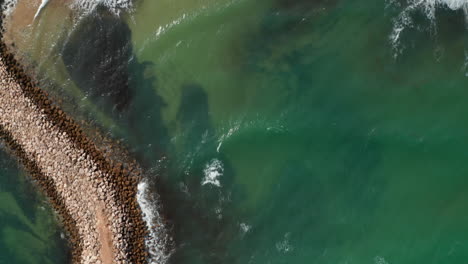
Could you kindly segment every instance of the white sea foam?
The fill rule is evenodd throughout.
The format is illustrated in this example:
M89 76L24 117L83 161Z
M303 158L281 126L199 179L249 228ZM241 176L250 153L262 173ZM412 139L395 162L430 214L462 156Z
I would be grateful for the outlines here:
M84 13L88 13L93 11L98 5L102 5L106 7L114 13L118 15L119 14L123 11L128 10L132 10L133 8L133 1L131 0L75 0L71 3L71 7Z
M137 200L142 211L144 220L147 226L149 233L146 243L150 256L150 264L162 264L166 263L172 252L168 252L167 247L170 243L169 242L170 238L167 233L167 228L161 220L162 219L159 213L159 204L155 197L149 192L149 185L146 179L144 179L137 185Z
M240 223L240 225L239 225L242 232L244 234L248 233L251 229L251 226L245 223Z
M213 159L205 166L204 173L205 177L203 179L201 184L203 185L210 184L214 185L221 188L221 184L219 178L223 175L224 171L223 163L219 160L217 159Z
M83 14L87 14L93 11L98 5L102 5L106 7L115 14L118 15L123 11L129 10L133 10L133 0L75 0L70 2L70 8L78 11ZM8 16L12 13L16 6L18 0L5 0L1 7L4 14ZM49 2L49 0L42 0L42 1L35 14L34 18L37 18L42 11Z

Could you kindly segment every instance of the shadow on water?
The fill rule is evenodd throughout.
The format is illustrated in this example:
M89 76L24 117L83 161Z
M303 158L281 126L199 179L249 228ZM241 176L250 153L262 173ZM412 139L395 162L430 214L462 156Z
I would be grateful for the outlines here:
M168 140L167 130L164 126L161 116L161 111L165 104L162 98L154 92L154 87L157 80L154 74L153 64L146 62L140 63L134 55L130 29L126 23L103 6L98 6L96 10L81 20L65 42L62 52L62 57L66 67L73 81L85 94L89 95L94 104L98 105L103 112L112 117L119 125L127 130L127 135L118 135L126 137L130 146L137 146L132 150L142 155L148 154L152 159L158 159L166 152Z

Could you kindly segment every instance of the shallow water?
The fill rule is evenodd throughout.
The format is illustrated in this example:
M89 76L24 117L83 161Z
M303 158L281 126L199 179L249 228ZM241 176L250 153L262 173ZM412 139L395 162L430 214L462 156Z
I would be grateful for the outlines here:
M339 1L242 0L154 1L137 1L132 12L118 17L102 8L83 19L70 18L60 26L56 22L65 9L51 5L45 7L40 18L23 33L23 42L15 42L28 61L35 64L46 89L64 99L63 106L77 118L88 120L112 136L121 139L148 172L148 181L153 183L164 205L164 212L172 224L176 248L168 263L390 263L460 263L468 258L468 243L464 234L468 227L468 213L463 209L468 200L466 155L468 124L463 120L468 113L464 100L467 96L466 21L464 12L437 5L430 11L423 5L412 7L413 1Z
M57 263L66 263L69 257L69 252L66 241L63 237L63 232L60 228L55 215L44 197L37 194L37 190L27 177L26 173L19 167L16 161L7 156L6 152L0 151L0 263L10 263L14 264L37 263L52 264Z

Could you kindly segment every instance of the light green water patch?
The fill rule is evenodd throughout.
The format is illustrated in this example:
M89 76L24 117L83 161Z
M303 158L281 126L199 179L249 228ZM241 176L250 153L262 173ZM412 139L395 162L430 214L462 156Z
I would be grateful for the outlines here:
M42 257L47 248L44 244L44 241L40 240L28 233L20 230L16 230L7 227L3 229L2 237L4 237L4 246L10 250L10 254L17 256L16 259L17 263L36 263L39 261L42 263L55 263L49 259ZM19 248L18 245L23 245Z
M128 23L132 29L135 48L138 51L140 51L153 41L157 40L161 36L170 31L175 27L182 23L188 23L184 20L193 20L200 16L203 16L209 14L213 11L225 9L231 5L236 4L240 0L224 0L220 1L212 0L194 0L196 1L186 0L175 2L169 0L155 1L144 0L138 2L136 12L128 17ZM148 36L153 36L152 38L148 38Z
M199 11L196 9L186 13L186 17L168 27L165 31L154 37L139 41L139 35L145 34L145 23L158 27L159 24L154 22L149 15L149 11L137 12L135 16L135 24L130 23L138 57L140 61L149 61L154 63L154 68L158 81L156 88L158 93L163 97L168 104L164 112L165 119L168 123L175 120L181 96L181 90L184 86L193 84L200 85L208 95L210 107L214 116L231 111L235 111L248 95L248 90L244 84L250 76L245 76L241 79L236 78L235 72L241 70L241 65L236 56L230 53L239 42L239 38L255 29L258 24L258 18L265 8L265 2L239 1L233 1L220 8L220 4L208 6ZM163 12L169 12L179 5L175 5ZM154 35L159 32L155 30L150 34ZM173 11L178 14L183 11ZM143 2L142 8L147 2ZM156 8L152 12L158 12Z
M2 203L0 207L0 209L4 214L8 213L19 219L19 222L24 223L29 229L34 230L34 226L24 214L19 206L16 201L10 193L4 192L5 193L0 193L0 197L2 201Z

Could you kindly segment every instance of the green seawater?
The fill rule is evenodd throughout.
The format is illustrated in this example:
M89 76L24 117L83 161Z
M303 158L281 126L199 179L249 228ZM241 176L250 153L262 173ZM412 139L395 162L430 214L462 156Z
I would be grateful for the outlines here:
M52 209L43 196L38 194L38 190L15 160L9 157L6 152L0 151L0 263L24 264L29 263L53 264L66 263L69 258L69 250L67 246L67 241L63 238L63 233Z
M158 193L171 226L176 248L169 260L171 264L253 263L394 264L432 263L463 264L468 258L468 155L467 58L467 24L463 11L450 9L443 5L435 6L433 19L422 6L409 10L410 1L280 0L139 0L132 12L116 17L103 7L76 22L60 26L46 27L41 21L54 21L54 7L46 7L41 17L24 36L29 43L39 43L21 51L37 66L45 90L64 98L64 106L76 119L85 119L114 138L121 139L146 170ZM10 240L1 232L2 247L0 257L6 247L13 256L21 256L15 250L23 244L18 230L15 240ZM402 29L396 42L392 36L401 25Z

